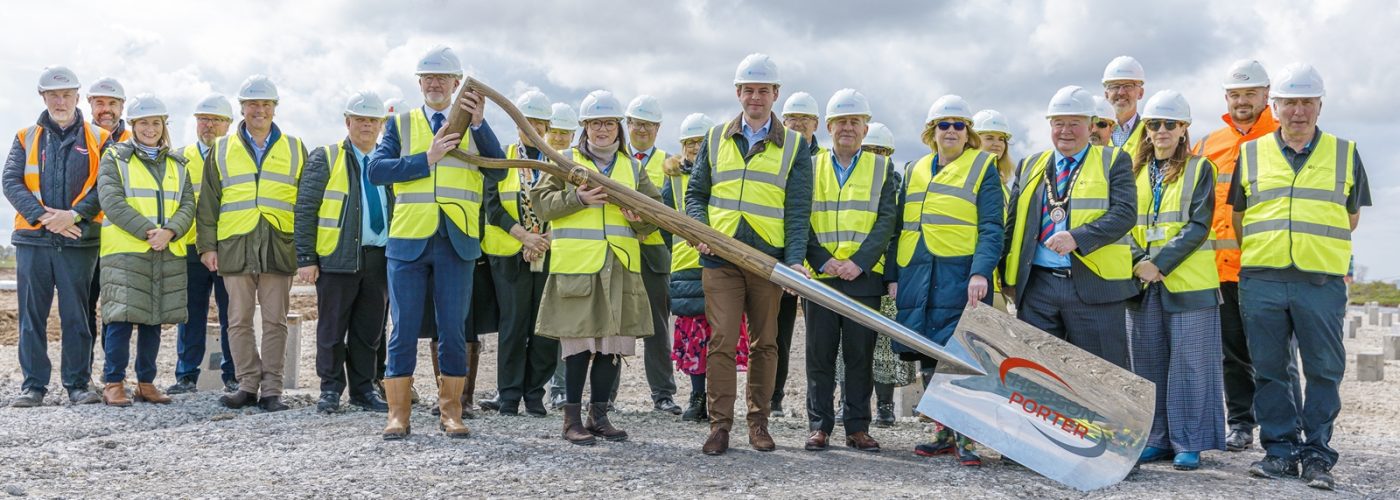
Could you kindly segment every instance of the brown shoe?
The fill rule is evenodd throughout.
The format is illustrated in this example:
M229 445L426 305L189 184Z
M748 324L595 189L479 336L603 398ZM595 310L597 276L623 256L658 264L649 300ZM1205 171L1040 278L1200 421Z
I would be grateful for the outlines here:
M123 380L123 382L107 383L104 387L102 397L105 404L109 406L120 407L128 407L132 405L132 401L128 397L126 393Z
M413 381L411 377L384 378L383 383L387 402L389 406L386 426L382 433L383 440L399 440L408 437L411 432L410 421L412 389Z
M470 437L471 431L462 420L462 403L460 397L466 382L465 377L458 377L442 376L439 380L438 404L440 412L440 428L449 438L465 438Z
M171 403L172 399L164 394L151 383L138 383L137 388L133 395L136 402L145 402L157 404L167 404Z
M813 430L811 433L805 444L804 448L809 451L823 451L828 449L828 440L829 436L826 432L819 430Z
M751 447L757 451L766 452L775 451L776 445L768 431L766 423L762 424L749 424L749 440Z
M862 451L869 452L880 452L880 444L875 440L866 432L856 432L846 436L846 446Z
M475 419L477 416L475 409L474 396L476 384L477 376L479 372L478 367L481 344L480 342L472 342L468 344L468 376L461 395L462 408L462 415L464 419Z
M716 456L724 454L728 450L729 444L729 430L721 428L713 428L702 448L702 452L706 455Z
M586 430L582 424L581 409L582 404L565 404L562 406L564 415L563 424L563 438L572 443L578 445L593 445L596 441L593 435Z
M590 403L589 408L589 416L585 428L590 434L604 438L605 440L618 442L627 440L628 435L625 431L615 428L610 422L607 416L609 403L603 402L601 403Z

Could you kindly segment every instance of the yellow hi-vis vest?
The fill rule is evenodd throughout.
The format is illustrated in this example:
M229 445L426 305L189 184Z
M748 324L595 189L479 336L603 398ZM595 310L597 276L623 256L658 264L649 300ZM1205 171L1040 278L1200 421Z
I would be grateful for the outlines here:
M700 255L697 249L682 237L675 235L672 239L672 263L671 272L675 273L684 270L701 268ZM666 182L670 183L672 200L677 210L683 214L686 212L686 207L685 197L691 176L687 174L666 177Z
M395 206L389 229L389 237L399 239L423 239L432 236L438 227L440 213L445 214L452 223L467 236L481 238L481 207L484 177L477 167L446 155L438 163L429 165L429 176L415 180L394 183ZM394 118L399 133L401 158L428 152L434 135L427 118L421 108L415 108L410 111L398 114ZM470 133L463 134L457 150L473 154L477 152Z
M268 143L260 172L252 154L237 136L220 138L215 145L215 155L222 185L221 207L217 228L217 238L222 239L249 233L255 229L260 218L266 219L276 230L291 235L294 225L294 209L298 185L304 162L301 141L295 137L283 134L275 143Z
M200 190L202 185L205 163L205 158L200 152L198 144L190 144L183 148L180 153L185 159L185 165L186 175L191 182L194 195L194 201L197 206ZM196 241L196 224L192 224L188 232L171 245L178 244L184 246L194 245Z
M340 142L323 147L330 169L322 200L317 212L318 218L316 244L315 248L318 256L329 256L335 251L339 243L347 199L350 194L350 188L348 170L346 163L347 154L342 150ZM362 186L363 190L373 186Z
M785 246L784 215L786 184L799 144L800 135L789 129L785 131L784 146L780 149L767 145L762 152L746 160L744 154L739 151L732 137L723 135L727 124L714 126L709 132L706 141L710 161L711 189L708 211L709 225L730 237L736 234L741 219L747 222L767 244L780 248Z
M838 182L836 168L830 153L814 155L813 160L813 204L811 212L811 227L819 244L837 260L848 260L856 253L875 225L883 187L889 167L889 158L871 153L861 153L844 186ZM834 277L818 271L823 262L811 262L811 266L819 272L813 274L820 279ZM884 261L882 256L871 269L875 273L883 273Z
M551 221L551 249L550 272L554 274L595 274L602 270L610 252L616 253L628 271L639 274L641 258L640 242L635 232L616 204L608 203L601 206L588 206L571 214ZM623 153L617 152L609 178L631 189L636 189L641 173L639 162ZM575 148L571 150L574 162L591 170L599 171L593 160Z
M995 155L975 149L967 149L955 160L940 169L936 175L932 174L932 168L936 155L930 153L913 164L905 176L905 202L902 208L902 225L896 255L899 266L909 265L921 236L929 252L940 257L953 257L973 255L978 241L978 214L977 199L985 172L990 164L994 168Z
M481 243L483 252L489 255L501 257L518 255L522 249L522 243L509 233L493 224L485 223ZM500 203L507 214L519 223L519 194L522 188L519 171L512 169L506 173L505 177L497 185ZM520 144L512 144L507 147L506 156L511 159L526 159L525 150Z
M1351 253L1351 227L1346 202L1354 182L1353 175L1355 143L1323 132L1314 149L1300 170L1296 174L1283 154L1277 134L1272 134L1246 143L1241 147L1244 175L1240 177L1248 204L1244 212L1241 231L1242 245L1241 266L1259 268L1287 268L1291 266L1303 271L1342 276L1348 271Z
M653 148L653 152L643 169L651 182L659 190L666 177L663 166L664 162L667 157L667 153L659 148ZM666 245L661 231L655 231L645 236L642 241L642 245Z
M135 158L135 154L128 158L121 158L114 149L108 149L105 154L112 157L117 165L122 182L125 202L159 229L179 210L186 173L183 165L170 155L166 155L163 177L158 181L149 168L140 160ZM101 226L100 256L105 257L109 255L125 253L145 253L152 250L144 235L135 236L113 223L110 218L105 218ZM186 246L172 241L168 248L174 256L186 256ZM136 168L131 168L131 163L137 163Z
M1215 165L1203 157L1193 155L1188 161L1179 179L1172 185L1163 186L1163 191L1155 227L1162 231L1164 238L1148 242L1147 236L1152 224L1153 187L1151 183L1149 167L1144 166L1137 174L1138 216L1137 223L1130 233L1136 245L1147 252L1149 259L1156 257L1165 245L1175 238L1189 224L1194 191L1200 177L1204 175L1213 181L1215 177ZM1207 240L1166 276L1163 282L1169 292L1178 293L1214 289L1219 287L1219 276L1215 266L1214 245L1216 234L1212 227Z
M1146 133L1145 120L1138 114L1138 119L1133 130L1122 144L1114 145L1120 150L1126 153L1131 157L1135 156L1140 145Z
M1109 206L1109 172L1118 153L1118 149L1090 145L1071 190L1071 197L1068 203L1069 214L1067 229L1071 230L1094 221L1106 213ZM1006 280L1008 285L1018 285L1019 266L1031 260L1020 255L1026 232L1026 224L1034 224L1038 228L1041 221L1041 213L1028 213L1031 200L1044 190L1043 179L1054 150L1039 153L1023 160L1020 169L1020 195L1016 201L1017 218L1007 260ZM1106 245L1085 256L1078 249L1072 254L1094 274L1105 280L1124 280L1132 278L1132 258L1128 234L1119 240Z

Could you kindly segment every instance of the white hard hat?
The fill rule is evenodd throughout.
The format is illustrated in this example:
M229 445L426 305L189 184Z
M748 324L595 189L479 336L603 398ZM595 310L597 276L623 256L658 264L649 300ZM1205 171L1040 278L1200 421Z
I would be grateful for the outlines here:
M1264 67L1257 60L1247 59L1241 59L1232 64L1221 86L1226 90L1246 88L1269 87L1270 83L1269 77Z
M1168 120L1191 123L1191 114L1189 104L1183 95L1173 90L1163 90L1154 94L1148 99L1141 115L1143 119Z
M828 121L845 116L864 116L868 119L872 116L867 98L861 93L851 88L843 88L834 93L827 103L826 112Z
M799 91L791 95L785 102L782 108L782 116L786 117L793 114L808 115L815 117L819 116L818 109L818 104L814 97L808 93Z
M660 103L654 96L642 94L636 97L627 106L625 115L630 119L634 119L657 123L661 123L663 117Z
M1272 88L1270 97L1275 99L1286 98L1299 98L1322 97L1326 94L1321 75L1310 65L1303 63L1294 63L1285 67L1277 83Z
M167 108L163 102L151 94L147 93L137 95L127 103L125 114L128 122L132 122L140 118L155 117L168 117Z
M1078 86L1067 86L1058 90L1051 99L1047 108L1046 118L1058 116L1077 116L1092 117L1097 115L1093 98L1093 94Z
M195 115L209 115L220 116L229 119L233 118L231 103L221 94L210 94L198 102L193 113Z
M80 83L76 75L66 67L62 66L51 66L44 69L39 79L37 90L41 92L56 90L76 89L80 88Z
M680 135L679 139L683 141L690 138L704 137L707 133L715 124L713 120L703 113L692 113L682 121Z
M929 109L925 122L926 125L942 118L959 118L973 122L973 115L968 104L962 97L955 95L946 95L937 99Z
M755 53L747 56L741 61L736 70L734 81L735 85L749 83L770 84L777 85L781 84L777 66L767 54Z
M344 111L345 116L357 116L373 118L384 118L387 114L384 104L377 94L371 91L364 90L356 93L347 100Z
M994 132L1004 134L1009 137L1013 135L1007 120L999 111L987 109L979 111L973 115L972 121L977 132Z
M94 82L88 89L88 97L110 97L125 101L126 97L123 86L116 80L110 77L103 77Z
M620 119L624 118L624 111L620 102L611 92L604 90L595 90L587 95L581 102L579 113L579 121L586 121L596 119L613 118Z
M438 45L428 51L418 62L415 73L417 75L440 74L450 75L461 77L463 73L461 62L450 47Z
M1104 70L1102 80L1103 83L1118 80L1132 80L1140 82L1145 82L1145 72L1141 64L1135 58L1128 56L1120 56L1115 58L1108 64Z
M387 99L384 103L385 108L388 113L395 113L399 111L399 107L403 105L404 101L402 98L393 98Z
M274 102L279 101L277 88L267 76L258 74L248 77L241 85L238 91L237 97L240 103L245 101L256 100L270 100Z
M868 122L868 131L862 143L862 146L870 146L894 149L894 137L892 132L885 124L878 122Z
M1094 117L1110 121L1116 124L1118 120L1115 108L1112 105L1107 99L1099 95L1093 95L1094 107Z
M553 114L549 98L544 94L537 90L530 90L522 94L516 99L514 104L527 118L543 120L549 120Z
M578 128L578 115L572 107L564 103L554 103L551 107L550 128L564 130L572 132Z

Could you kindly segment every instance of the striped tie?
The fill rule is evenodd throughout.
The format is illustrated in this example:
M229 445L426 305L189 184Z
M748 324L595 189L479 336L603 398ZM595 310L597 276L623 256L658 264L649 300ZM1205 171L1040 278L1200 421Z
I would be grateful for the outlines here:
M1055 187L1055 194L1056 198L1063 197L1068 188L1070 174L1075 161L1073 157L1065 157L1060 161L1057 169ZM1047 198L1047 202L1042 204L1042 228L1039 237L1039 241L1043 242L1051 236L1055 228L1055 223L1050 216L1050 208Z

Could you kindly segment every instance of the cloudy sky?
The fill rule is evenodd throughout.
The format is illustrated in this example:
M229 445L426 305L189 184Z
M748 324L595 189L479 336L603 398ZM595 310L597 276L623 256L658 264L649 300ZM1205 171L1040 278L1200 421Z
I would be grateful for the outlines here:
M453 46L471 74L510 95L534 88L574 106L592 89L609 89L625 100L642 93L658 96L666 113L658 144L674 152L681 118L695 111L726 119L739 112L731 83L736 63L751 51L769 53L781 67L783 94L807 90L823 104L837 88L857 88L869 97L877 121L886 122L896 134L897 160L913 160L927 152L917 138L927 106L943 94L960 94L976 109L996 108L1008 116L1015 131L1013 157L1049 147L1044 103L1059 86L1074 84L1097 90L1104 65L1116 55L1132 55L1145 64L1148 94L1170 87L1185 94L1193 107L1193 138L1219 127L1224 104L1219 82L1232 60L1254 57L1274 71L1295 60L1313 63L1324 76L1327 88L1321 128L1357 141L1368 170L1376 206L1365 210L1355 239L1358 262L1372 279L1400 278L1400 259L1394 258L1400 217L1400 176L1392 166L1400 159L1400 122L1390 116L1400 109L1400 52L1387 45L1400 21L1400 3L1375 1L1189 1L1173 2L1070 1L882 2L692 0L685 2L626 1L434 2L108 1L99 8L87 3L50 0L6 5L8 22L0 37L0 127L15 130L33 123L43 105L33 88L43 66L62 64L74 69L85 85L104 75L117 77L131 94L153 92L170 105L176 143L194 140L190 108L208 92L232 94L247 75L264 72L278 84L282 98L276 117L283 130L318 146L340 139L345 129L339 113L347 96L359 88L421 104L412 70L418 57L436 43ZM515 135L503 113L494 109L487 114L504 142ZM11 230L13 208L0 202L0 239Z

